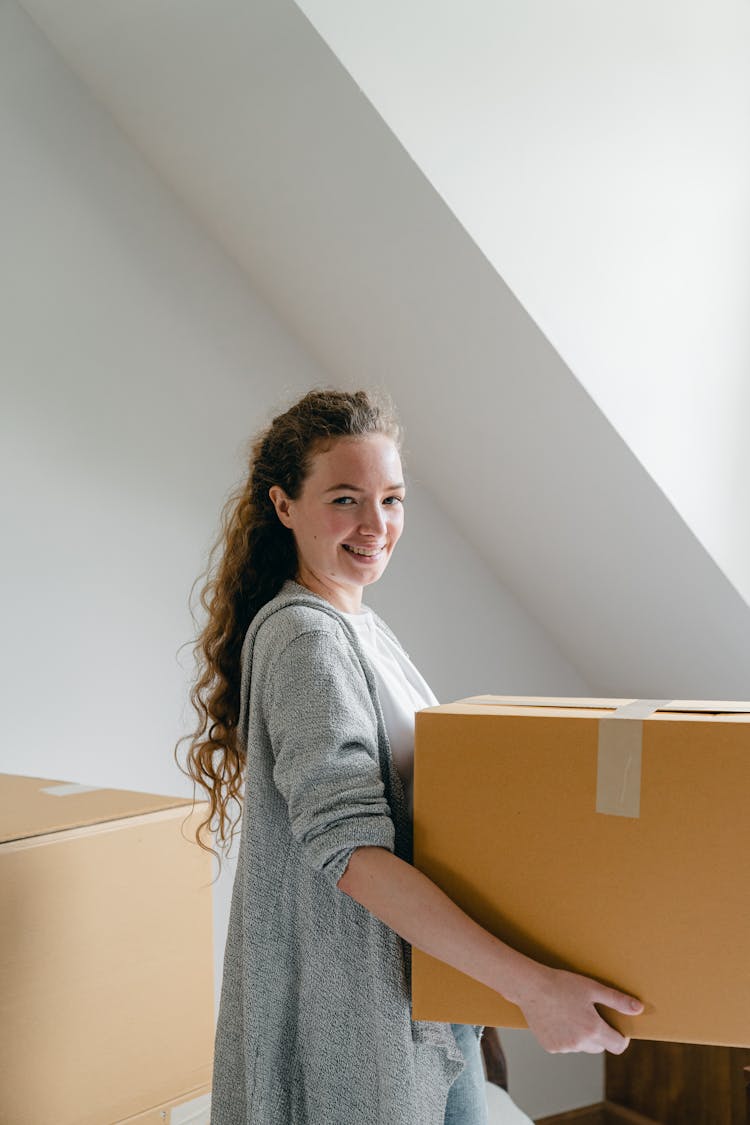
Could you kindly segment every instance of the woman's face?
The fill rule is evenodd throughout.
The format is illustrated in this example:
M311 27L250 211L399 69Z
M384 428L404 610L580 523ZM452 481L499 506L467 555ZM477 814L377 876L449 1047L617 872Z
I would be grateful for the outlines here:
M382 576L403 527L405 490L399 453L391 439L383 435L372 435L361 438L339 437L327 451L316 454L299 500L289 500L281 488L275 485L268 491L283 524L293 531L298 555L298 581L346 612L358 612L361 607L362 589ZM357 547L375 554L368 558L353 554L350 547Z

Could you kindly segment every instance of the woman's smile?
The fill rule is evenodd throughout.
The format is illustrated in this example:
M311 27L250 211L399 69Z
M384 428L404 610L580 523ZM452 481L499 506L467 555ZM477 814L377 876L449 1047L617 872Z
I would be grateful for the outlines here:
M386 547L374 548L356 548L347 544L342 544L343 548L359 563L370 563L379 559L383 553Z

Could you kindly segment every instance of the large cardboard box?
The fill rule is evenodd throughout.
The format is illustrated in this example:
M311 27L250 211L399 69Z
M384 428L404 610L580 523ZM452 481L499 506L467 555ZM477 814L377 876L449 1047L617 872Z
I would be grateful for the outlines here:
M207 1120L204 1102L210 1087L214 1032L212 858L195 843L196 826L205 819L207 806L188 799L90 787L55 780L0 774L0 1121L5 1125L106 1125L127 1120L177 1122Z
M414 863L480 924L513 947L547 964L584 973L641 998L646 1013L634 1018L601 1009L609 1022L631 1038L750 1047L750 703L478 696L418 711L415 724ZM412 961L413 1018L509 1027L526 1027L521 1010L486 986L415 948Z

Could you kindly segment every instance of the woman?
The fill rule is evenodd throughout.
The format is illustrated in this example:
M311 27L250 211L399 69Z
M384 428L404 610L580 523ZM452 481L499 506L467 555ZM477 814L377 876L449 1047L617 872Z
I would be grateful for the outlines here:
M362 590L382 576L403 530L405 489L400 455L402 432L388 397L315 389L274 420L253 444L248 477L224 509L219 567L201 597L209 619L198 641L204 667L191 697L202 719L189 753L189 773L210 792L209 823L217 811L224 843L226 804L246 777L240 845L229 920L214 1058L211 1125L479 1125L486 1120L479 1028L410 1019L411 945L415 946L488 984L520 1007L534 1035L548 1051L622 1052L629 1042L598 1015L596 1002L633 1015L640 1002L577 974L553 970L515 951L478 925L412 864L411 794L414 711L438 702L384 620L362 604Z

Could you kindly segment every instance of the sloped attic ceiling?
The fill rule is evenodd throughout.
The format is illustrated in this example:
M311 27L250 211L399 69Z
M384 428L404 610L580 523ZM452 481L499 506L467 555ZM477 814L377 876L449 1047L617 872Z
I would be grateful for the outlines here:
M183 2L152 1L137 8L127 2L25 0L24 7L169 185L228 251L336 381L353 387L367 382L387 384L400 407L406 430L410 471L433 491L444 511L598 692L602 695L743 698L750 668L750 610L293 3L286 0ZM461 576L446 596L461 598Z
M750 126L750 7L741 0L686 5L679 0L623 5L610 0L435 0L427 5L397 0L295 0L382 118L742 596L750 603L750 524L747 520L750 454L745 432L750 413L750 150L744 140Z

